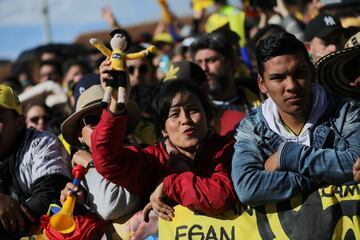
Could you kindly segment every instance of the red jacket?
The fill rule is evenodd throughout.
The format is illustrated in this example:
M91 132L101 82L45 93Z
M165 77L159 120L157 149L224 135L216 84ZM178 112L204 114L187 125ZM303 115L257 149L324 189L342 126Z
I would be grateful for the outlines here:
M164 193L171 199L188 208L212 215L220 214L232 206L236 198L230 176L231 163L234 141L223 138L216 134L211 135L207 140L204 147L204 151L196 156L191 172L189 171L179 173L168 165L169 156L163 144L156 144L143 149L133 146L125 146L123 145L127 120L127 114L116 116L104 109L100 122L92 134L92 153L94 164L98 172L105 178L114 183L126 188L132 192L147 197L154 191L157 186L163 179Z

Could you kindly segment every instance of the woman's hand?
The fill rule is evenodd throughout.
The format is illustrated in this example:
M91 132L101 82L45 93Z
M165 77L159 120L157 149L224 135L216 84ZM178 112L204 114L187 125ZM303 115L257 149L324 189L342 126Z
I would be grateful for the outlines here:
M110 73L112 71L111 62L109 57L108 57L100 64L99 69L99 71L101 84L104 90L105 90L107 80L108 81L113 80L113 78ZM113 92L113 96L116 97L117 97L117 92L115 95Z
M143 210L143 217L144 221L148 222L149 220L149 215L151 210L153 210L157 215L159 217L165 220L171 221L174 216L174 209L163 202L163 198L166 197L163 191L163 183L161 183L150 196L150 201L145 207Z
M72 166L79 165L83 166L85 169L88 165L90 161L91 163L92 159L91 153L85 150L77 150L73 156L72 161Z
M80 191L79 188L72 183L70 182L66 184L65 188L61 191L60 201L63 205L67 197L68 196L74 196L74 192L76 195L76 200L77 204L82 205L84 204L84 197L85 199L84 193L81 189Z

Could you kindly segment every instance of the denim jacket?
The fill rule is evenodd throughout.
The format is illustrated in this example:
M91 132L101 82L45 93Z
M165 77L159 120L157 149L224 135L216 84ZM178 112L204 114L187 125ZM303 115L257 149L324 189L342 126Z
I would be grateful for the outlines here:
M237 194L241 202L250 205L256 205L285 200L302 191L308 191L322 184L339 184L348 182L352 180L352 167L356 159L360 154L360 109L358 104L354 102L348 102L336 103L331 101L325 115L310 129L311 147L294 142L288 142L281 136L271 130L264 117L260 107L243 119L237 129L235 149L232 161L232 180ZM280 169L272 172L264 170L264 162L275 152L277 152Z

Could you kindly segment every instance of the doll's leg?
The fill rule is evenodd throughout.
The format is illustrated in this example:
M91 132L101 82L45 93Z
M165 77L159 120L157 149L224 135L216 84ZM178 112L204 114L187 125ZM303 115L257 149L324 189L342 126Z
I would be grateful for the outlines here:
M108 80L106 81L106 85L104 95L101 103L101 107L103 108L107 108L108 104L110 103L112 92L115 87L117 87L116 84L118 76L118 71L111 71L110 74L113 78L114 79Z
M117 78L118 94L118 109L121 109L125 107L126 97L126 73L125 71L121 71L119 74L119 77Z

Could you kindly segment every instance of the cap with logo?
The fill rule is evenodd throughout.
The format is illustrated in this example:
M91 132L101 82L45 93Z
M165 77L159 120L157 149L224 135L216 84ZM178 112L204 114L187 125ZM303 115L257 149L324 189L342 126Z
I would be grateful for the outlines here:
M333 33L344 30L343 29L340 20L336 17L332 15L328 14L320 14L311 21L308 24L305 29L305 41L310 41L315 37L324 38L330 34Z
M14 93L13 89L8 86L4 85L0 85L0 107L12 110L15 110L20 116L22 113L22 107L20 103L19 99L15 92Z

